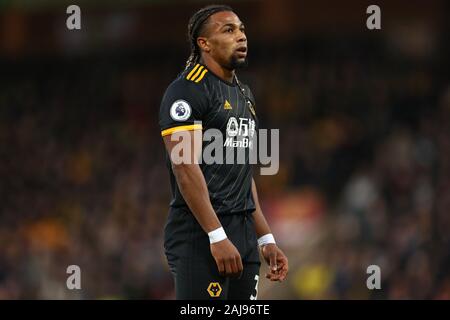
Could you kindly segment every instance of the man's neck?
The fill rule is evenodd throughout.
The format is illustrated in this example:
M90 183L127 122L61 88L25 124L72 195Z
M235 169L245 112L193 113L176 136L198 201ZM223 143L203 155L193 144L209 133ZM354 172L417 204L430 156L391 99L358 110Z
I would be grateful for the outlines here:
M207 56L206 57L202 57L201 62L202 63L212 72L217 76L223 80L232 84L235 73L235 71L224 68L214 60Z

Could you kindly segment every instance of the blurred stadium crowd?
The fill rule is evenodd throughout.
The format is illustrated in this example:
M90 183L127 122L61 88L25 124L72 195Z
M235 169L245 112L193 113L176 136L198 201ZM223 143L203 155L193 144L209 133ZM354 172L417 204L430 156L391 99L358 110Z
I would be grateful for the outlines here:
M241 75L251 85L258 100L258 112L263 128L280 128L280 171L278 175L257 177L264 211L273 225L281 246L286 248L292 263L289 281L280 286L275 296L262 292L262 298L449 298L450 290L450 215L450 87L435 76L432 68L372 58L363 49L346 58L336 53L323 54L323 45L310 43L303 58L274 49L270 55L256 54L250 68ZM11 77L1 85L0 139L2 144L0 240L0 298L172 298L173 285L162 250L162 235L169 197L168 177L157 121L159 101L165 87L182 67L182 62L162 61L154 64L144 57L133 59L107 60L94 58L88 61L31 64L21 69L11 68ZM82 291L71 293L66 288L66 266L78 264L82 271ZM382 271L382 290L372 293L365 287L367 265L378 264Z
M444 70L449 61L423 61L392 55L382 42L358 38L315 38L301 37L281 46L250 42L250 66L239 73L241 80L249 84L257 100L257 113L263 128L280 128L280 171L276 176L256 176L263 209L279 243L290 259L290 275L282 285L260 281L260 299L450 299L450 82ZM157 122L160 101L165 88L183 68L183 51L168 50L82 56L75 58L49 57L0 61L0 299L174 299L173 282L164 257L162 234L168 208L170 190L163 146ZM81 266L82 290L68 291L66 267L73 264ZM378 265L381 269L381 290L367 290L368 265Z

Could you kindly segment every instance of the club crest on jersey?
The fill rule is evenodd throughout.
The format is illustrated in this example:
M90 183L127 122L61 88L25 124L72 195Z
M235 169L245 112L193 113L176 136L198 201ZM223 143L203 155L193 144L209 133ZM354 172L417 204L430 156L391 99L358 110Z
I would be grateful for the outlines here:
M219 283L217 282L211 282L208 287L207 290L210 296L214 298L215 297L219 297L222 291L222 289Z
M170 109L170 115L173 120L178 121L184 121L188 119L190 117L191 113L191 108L189 104L184 100L176 100L172 105Z

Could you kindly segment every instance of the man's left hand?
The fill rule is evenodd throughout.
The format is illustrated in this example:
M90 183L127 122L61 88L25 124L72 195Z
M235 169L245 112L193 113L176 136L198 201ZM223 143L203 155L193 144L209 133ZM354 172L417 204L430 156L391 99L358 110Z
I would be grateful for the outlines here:
M288 272L288 259L282 251L276 244L265 244L261 249L262 255L269 266L269 271L266 275L266 279L267 278L272 281L280 281L280 282L285 280Z

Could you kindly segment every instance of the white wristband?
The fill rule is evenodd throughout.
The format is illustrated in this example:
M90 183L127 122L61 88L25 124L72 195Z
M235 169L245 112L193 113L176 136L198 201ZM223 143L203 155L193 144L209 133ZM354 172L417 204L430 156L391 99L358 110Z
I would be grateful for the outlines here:
M267 244L276 244L273 234L270 233L263 236L262 236L258 239L258 243L259 247L261 247Z
M227 238L227 236L222 226L208 233L210 244L212 244L223 240Z

